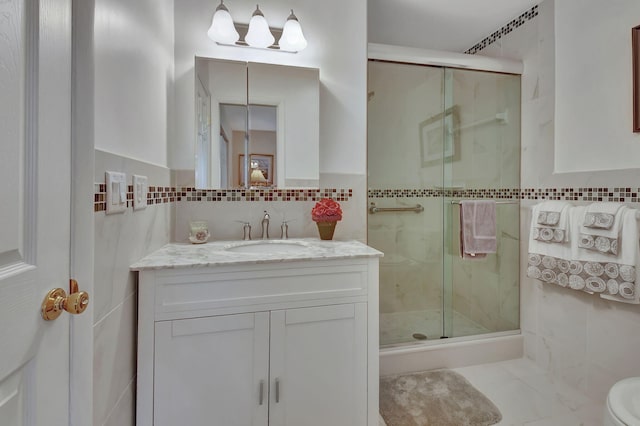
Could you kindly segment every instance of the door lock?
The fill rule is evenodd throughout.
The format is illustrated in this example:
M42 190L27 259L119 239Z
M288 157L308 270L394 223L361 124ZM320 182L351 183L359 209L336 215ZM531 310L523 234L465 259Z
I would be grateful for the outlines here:
M66 291L61 288L52 289L46 296L42 304L42 317L47 321L56 320L64 310L72 314L79 314L85 311L89 303L89 293L79 290L78 282L74 279L70 279L70 293L67 297Z

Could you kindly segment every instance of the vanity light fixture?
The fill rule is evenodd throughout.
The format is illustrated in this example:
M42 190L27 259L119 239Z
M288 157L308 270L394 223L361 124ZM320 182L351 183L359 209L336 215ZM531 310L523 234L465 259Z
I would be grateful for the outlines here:
M235 44L239 39L239 34L234 25L233 20L227 8L224 4L224 0L221 0L221 2L216 9L212 19L212 23L207 33L208 37L217 43L226 44Z
M300 51L306 48L307 42L304 36L299 22L292 9L291 12L284 26L281 38L278 42L280 49L293 52Z
M217 43L222 45L250 47L294 53L302 50L308 46L298 19L292 9L282 29L276 28L270 28L268 23L258 5L253 13L249 24L235 24L223 0L221 0L214 14L211 26L207 33L208 37ZM280 36L278 44L274 44L275 38L273 33ZM246 34L242 40L236 28L240 29L242 34Z
M250 47L267 48L275 43L275 39L269 28L269 26L262 12L259 8L259 5L256 5L256 9L253 13L250 21L248 30L245 41Z

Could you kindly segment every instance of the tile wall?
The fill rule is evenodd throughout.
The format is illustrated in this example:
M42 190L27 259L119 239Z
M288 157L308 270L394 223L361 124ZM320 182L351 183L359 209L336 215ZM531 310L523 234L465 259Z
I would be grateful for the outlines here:
M531 208L538 199L563 199L579 204L596 201L619 201L639 209L640 169L607 170L579 173L558 173L554 171L555 145L564 143L554 137L555 84L555 58L554 31L562 22L555 21L555 0L546 0L538 6L538 16L522 24L517 30L506 34L477 52L482 55L523 60L525 71L522 77L522 182L523 190L521 206L521 228L522 242L520 248L521 327L525 342L525 354L553 377L561 379L599 401L604 401L610 385L623 378L638 375L636 355L640 350L640 339L636 330L640 325L640 310L637 306L608 301L588 294L541 283L525 277L528 233L531 219ZM603 143L599 151L593 151L592 156L608 157L609 144ZM626 104L626 100L620 100L620 104Z
M137 327L137 286L135 274L129 271L129 265L140 258L170 241L171 217L171 197L162 195L171 191L164 191L170 184L170 174L168 169L97 150L95 154L95 179L98 191L94 196L95 250L94 291L92 302L94 306L94 378L94 425L116 425L135 424L135 394ZM106 170L126 172L129 182L132 174L146 175L155 186L152 199L158 201L143 210L135 211L130 207L123 213L108 215L104 214L104 174ZM160 193L158 185L163 185Z

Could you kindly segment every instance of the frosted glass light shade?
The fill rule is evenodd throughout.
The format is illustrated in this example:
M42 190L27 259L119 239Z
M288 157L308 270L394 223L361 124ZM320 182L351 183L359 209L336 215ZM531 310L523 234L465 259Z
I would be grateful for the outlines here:
M239 34L235 28L232 17L223 2L221 2L213 16L212 23L207 33L208 37L213 41L224 44L233 44L239 40Z
M274 44L275 39L270 31L269 26L258 6L250 21L248 31L245 40L248 45L252 47L262 48L266 48Z
M286 22L283 29L282 35L278 43L281 50L295 52L300 51L307 47L307 42L303 34L301 26L297 18L291 9L291 13Z

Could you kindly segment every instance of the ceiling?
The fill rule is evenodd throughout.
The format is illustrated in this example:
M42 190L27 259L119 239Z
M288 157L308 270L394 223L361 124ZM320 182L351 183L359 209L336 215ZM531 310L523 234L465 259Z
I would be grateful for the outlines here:
M541 1L539 0L368 0L368 14L369 42L407 46L459 52L463 52Z

